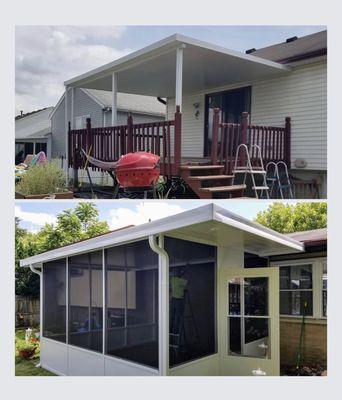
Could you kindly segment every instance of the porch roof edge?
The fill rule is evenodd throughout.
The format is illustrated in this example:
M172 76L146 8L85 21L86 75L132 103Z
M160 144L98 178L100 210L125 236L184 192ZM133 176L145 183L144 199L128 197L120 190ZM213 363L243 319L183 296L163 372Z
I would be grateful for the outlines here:
M131 241L146 239L149 235L156 234L163 234L178 229L210 221L218 221L228 225L288 247L287 252L292 248L294 252L304 251L304 247L302 243L294 239L285 236L251 221L212 203L205 205L154 221L96 237L84 241L59 248L24 259L20 261L20 267L26 267L33 264L50 261L90 251L99 250L103 248Z
M127 55L103 65L64 81L64 86L77 86L77 83L85 80L89 81L111 73L119 72L125 63L128 63L136 61L141 58L140 62L143 61L144 56L149 57L151 53L164 50L167 51L172 51L182 44L194 46L224 54L260 64L280 70L285 71L291 71L292 67L273 61L272 61L224 47L177 33L146 46ZM130 68L129 63L126 68Z

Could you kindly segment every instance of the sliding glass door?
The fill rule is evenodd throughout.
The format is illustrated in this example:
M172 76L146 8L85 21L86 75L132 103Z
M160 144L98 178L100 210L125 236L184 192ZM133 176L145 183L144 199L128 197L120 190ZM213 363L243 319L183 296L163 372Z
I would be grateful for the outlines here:
M241 123L241 115L245 110L250 114L251 92L251 87L245 87L228 91L210 94L206 95L205 106L205 127L204 131L205 135L204 142L204 156L210 156L212 139L212 128L214 111L215 107L220 109L220 122Z

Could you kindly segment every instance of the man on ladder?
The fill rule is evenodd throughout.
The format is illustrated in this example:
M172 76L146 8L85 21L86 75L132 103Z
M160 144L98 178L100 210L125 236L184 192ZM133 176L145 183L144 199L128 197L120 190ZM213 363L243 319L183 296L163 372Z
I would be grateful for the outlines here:
M180 268L176 270L176 274L172 276L170 281L171 297L171 318L170 331L172 334L179 335L182 321L184 317L185 305L185 292L187 285L188 281L183 277L184 273L184 268Z

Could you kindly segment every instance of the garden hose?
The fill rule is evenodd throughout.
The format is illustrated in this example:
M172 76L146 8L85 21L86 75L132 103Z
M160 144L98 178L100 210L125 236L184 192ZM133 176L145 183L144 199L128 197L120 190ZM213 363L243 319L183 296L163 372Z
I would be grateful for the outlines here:
M296 369L299 369L301 363L302 355L303 340L304 336L305 319L306 309L308 304L306 300L304 303L304 307L301 326L300 338L298 347L296 365Z

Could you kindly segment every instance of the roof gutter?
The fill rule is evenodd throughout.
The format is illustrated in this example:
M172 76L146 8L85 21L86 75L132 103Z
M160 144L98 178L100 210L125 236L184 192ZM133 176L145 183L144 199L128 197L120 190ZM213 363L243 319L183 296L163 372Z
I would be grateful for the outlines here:
M159 322L159 371L160 375L164 376L168 373L169 363L169 286L169 258L168 254L164 248L164 235L160 234L161 235L149 235L149 243L151 250L158 254L158 276L159 296L158 300ZM159 236L159 243L157 243L157 236Z
M34 264L30 264L29 267L32 272L38 275L39 275L40 281L40 338L39 336L40 343L41 343L43 331L43 280L42 267L41 265L41 270L36 269L33 265ZM38 364L36 364L37 369L38 367L39 369L42 365L40 360Z

